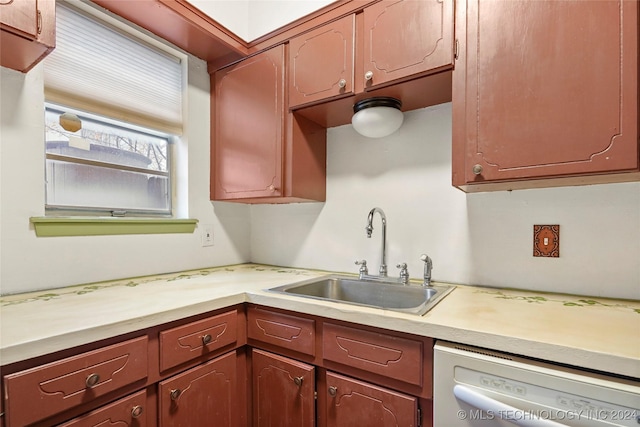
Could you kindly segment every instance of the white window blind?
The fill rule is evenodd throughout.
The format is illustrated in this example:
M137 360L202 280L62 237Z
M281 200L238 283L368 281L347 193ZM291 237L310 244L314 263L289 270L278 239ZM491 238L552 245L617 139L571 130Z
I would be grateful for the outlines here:
M44 61L45 96L48 101L177 135L182 134L182 67L180 59L129 37L87 15L57 3L56 48Z

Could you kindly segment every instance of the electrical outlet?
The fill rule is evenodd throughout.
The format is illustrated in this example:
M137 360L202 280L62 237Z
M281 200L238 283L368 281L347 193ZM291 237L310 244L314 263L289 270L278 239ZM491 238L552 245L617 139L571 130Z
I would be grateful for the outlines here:
M214 239L213 226L211 225L203 225L202 234L201 236L202 240L202 246L204 247L213 246L214 242L213 237Z
M533 257L559 257L559 241L560 225L534 225L533 246Z

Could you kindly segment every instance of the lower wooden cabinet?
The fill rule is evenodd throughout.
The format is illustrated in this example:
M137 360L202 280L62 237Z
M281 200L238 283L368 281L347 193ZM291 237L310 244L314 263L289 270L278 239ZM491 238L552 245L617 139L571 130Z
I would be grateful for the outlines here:
M3 415L0 419L0 427L103 427L109 425L128 427L271 427L341 427L346 426L391 427L431 427L433 339L277 309L249 305L235 307L149 328L138 332L2 367L1 387Z
M331 372L326 372L327 392L328 396L325 407L326 427L356 426L379 427L390 427L395 426L414 427L419 425L418 402L417 398Z
M253 425L257 427L277 426L282 427L313 427L315 423L315 370L313 366L280 356L256 349L252 349L252 389L253 401L252 405Z
M236 360L236 352L231 352L159 383L158 389L159 411L159 423L160 427L179 426L199 427L214 426L238 426L237 417L243 408L237 406L239 401L237 397L238 382Z
M111 404L70 421L59 426L60 427L100 427L114 425L122 427L141 427L153 425L154 413L148 414L146 403L147 396L146 389L125 398L119 400Z

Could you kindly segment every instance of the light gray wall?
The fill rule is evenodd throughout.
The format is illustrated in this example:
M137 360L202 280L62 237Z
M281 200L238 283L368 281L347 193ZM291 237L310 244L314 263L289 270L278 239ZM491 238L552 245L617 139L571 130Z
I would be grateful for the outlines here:
M0 67L0 195L0 294L23 292L91 282L228 264L247 262L250 256L249 235L250 212L248 206L213 203L209 201L210 106L209 102L209 78L204 61L191 57L189 63L188 87L186 91L187 110L185 134L179 150L181 161L188 165L180 176L181 200L180 212L200 222L194 234L180 234L37 238L29 220L30 216L44 216L44 105L42 64L26 74ZM210 224L214 229L214 247L201 247L201 225Z
M451 186L451 104L406 113L404 126L394 135L378 140L361 137L348 125L328 130L327 201L323 204L267 205L251 207L251 255L253 262L351 272L356 273L355 259L367 258L371 272L376 272L380 261L380 220L376 215L372 239L366 239L365 228L368 211L376 205L386 212L388 223L388 261L390 275L397 275L396 263L407 262L412 277L422 277L421 253L427 253L434 261L433 277L439 281L563 292L588 295L640 299L640 183L630 183L472 194L467 195ZM533 258L533 224L561 224L560 258Z

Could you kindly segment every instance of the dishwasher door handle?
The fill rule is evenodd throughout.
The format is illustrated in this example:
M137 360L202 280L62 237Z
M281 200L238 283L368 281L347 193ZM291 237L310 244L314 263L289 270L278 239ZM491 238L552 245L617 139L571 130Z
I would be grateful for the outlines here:
M521 427L567 427L566 425L540 418L531 414L524 416L513 416L518 414L523 415L527 412L486 396L460 384L456 384L453 389L454 395L460 400L472 406L482 410L496 417Z

